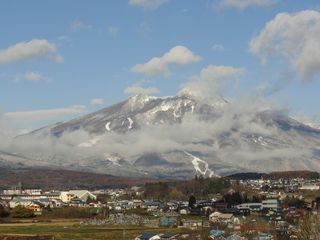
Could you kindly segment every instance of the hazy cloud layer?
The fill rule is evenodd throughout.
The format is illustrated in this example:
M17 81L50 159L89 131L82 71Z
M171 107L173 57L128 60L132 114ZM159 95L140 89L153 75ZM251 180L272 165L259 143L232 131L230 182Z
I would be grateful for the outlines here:
M32 59L52 56L52 54L56 52L56 48L54 44L47 41L48 40L42 39L34 39L28 42L21 42L9 47L5 49L0 50L0 64L2 63L6 63L17 62Z
M243 10L249 7L258 7L269 6L273 4L274 4L275 1L273 0L221 0L218 4L219 7L223 7L234 8L239 10Z
M160 57L155 57L150 60L147 63L134 65L131 70L134 72L141 73L148 76L165 75L169 73L170 73L169 67L170 65L174 65L181 66L197 62L201 60L201 57L193 53L191 50L184 46L175 46L162 56Z
M318 74L320 70L320 15L319 11L307 10L292 14L286 13L279 13L274 19L267 23L265 27L261 30L260 34L251 40L250 47L251 52L261 57L262 61L266 62L269 57L273 56L278 57L282 57L288 60L292 67L301 77L303 81L308 81L312 80L314 76Z
M155 9L159 7L165 3L169 1L170 0L129 0L129 3L130 5L142 7L146 9L151 9L151 10Z

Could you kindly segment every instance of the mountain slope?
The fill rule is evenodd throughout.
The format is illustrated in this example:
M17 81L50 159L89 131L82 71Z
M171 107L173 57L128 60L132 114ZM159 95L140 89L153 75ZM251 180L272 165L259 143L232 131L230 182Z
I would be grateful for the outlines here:
M138 95L119 103L79 118L63 123L59 123L34 131L29 134L17 137L13 143L12 148L27 158L34 160L34 165L44 164L68 169L85 170L124 176L143 176L163 178L184 178L200 174L207 176L214 176L218 174L227 174L244 171L253 171L266 172L278 170L298 170L303 169L320 171L320 130L305 125L289 117L281 111L276 111L269 108L259 108L252 104L244 104L230 103L218 96L215 102L205 103L185 94L181 94L176 96L159 98L142 95Z

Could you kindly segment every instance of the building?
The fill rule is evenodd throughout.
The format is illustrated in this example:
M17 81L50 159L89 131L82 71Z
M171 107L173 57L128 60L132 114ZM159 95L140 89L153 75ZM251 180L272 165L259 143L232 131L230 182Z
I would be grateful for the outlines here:
M135 240L161 240L161 238L158 234L150 233L142 233L142 234L135 238Z
M262 210L263 206L263 204L261 203L245 203L235 206L239 209L250 209L250 211L258 211Z
M74 196L73 194L69 193L69 191L61 191L60 194L59 199L64 202L67 203L71 202L71 201Z
M233 214L229 213L225 213L215 212L211 214L210 213L209 220L210 222L217 223L232 223L234 222L234 218Z
M314 191L318 191L320 188L320 186L319 185L311 184L306 184L302 186L298 189L301 190L305 190Z
M267 210L269 209L276 210L279 208L279 203L277 199L266 199L268 200L263 200L262 203L262 209Z
M98 197L89 191L87 190L71 190L70 189L69 194L71 194L75 197L76 197L85 202L89 199L94 200L94 202L97 198Z

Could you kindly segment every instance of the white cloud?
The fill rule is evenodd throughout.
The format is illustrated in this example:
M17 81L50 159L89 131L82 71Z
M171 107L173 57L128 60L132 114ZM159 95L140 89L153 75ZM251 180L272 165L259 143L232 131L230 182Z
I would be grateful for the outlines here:
M165 3L169 1L170 0L129 0L129 4L132 5L142 7L146 9L150 9L152 10L157 8Z
M91 99L90 102L92 105L103 105L104 104L104 100L101 98L93 98L95 99Z
M130 95L144 94L145 95L156 94L160 92L158 88L154 87L147 87L145 88L139 85L134 85L127 87L124 91L125 94Z
M190 64L201 60L200 56L196 55L190 50L186 47L182 46L175 46L166 53L161 57L155 57L148 61L147 63L143 64L138 64L132 67L132 71L150 76L161 75L165 75L169 73L169 65L172 64L177 65L181 65L179 66Z
M200 100L205 101L211 102L216 100L221 97L221 92L226 84L234 81L238 79L245 73L245 70L241 68L236 68L229 66L220 66L210 65L203 69L202 69L198 75L192 77L190 82L184 84L182 90L179 92L183 94L188 94Z
M70 29L72 32L83 31L92 29L92 26L79 20L74 20L70 25Z
M253 7L254 6L259 7L268 6L274 4L275 1L273 0L221 0L218 5L220 6L218 7L223 7L234 8L239 10L243 10L249 7Z
M36 72L29 72L24 75L24 79L28 80L29 81L37 81L44 80L44 78L40 73Z
M32 123L38 121L47 121L60 120L65 117L70 116L81 113L84 113L86 110L86 106L82 105L75 105L73 106L64 108L46 109L36 110L32 111L10 112L4 113L4 117L12 122L19 124L22 123L26 126L26 123Z
M32 59L37 58L46 57L50 57L56 50L56 48L54 44L49 42L45 39L34 39L28 42L21 42L9 47L5 49L0 50L0 64L3 63L8 63L15 62Z
M250 45L250 51L254 54L259 55L264 63L267 59L272 56L280 56L288 59L293 69L301 76L304 81L312 80L313 77L320 72L320 12L311 10L305 10L294 14L284 13L279 13L274 19L267 23L258 36L252 39Z

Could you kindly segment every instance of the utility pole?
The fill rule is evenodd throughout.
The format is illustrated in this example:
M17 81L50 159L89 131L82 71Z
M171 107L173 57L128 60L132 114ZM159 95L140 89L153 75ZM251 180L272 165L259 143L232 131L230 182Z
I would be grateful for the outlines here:
M22 194L22 184L19 180L18 187L19 194Z

